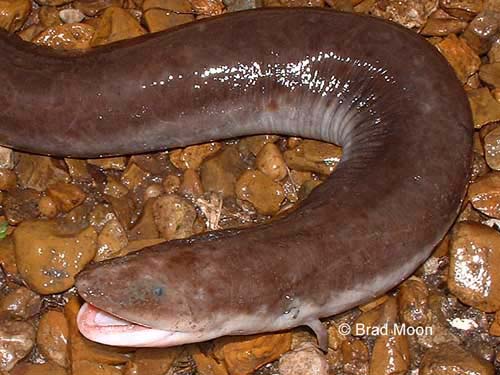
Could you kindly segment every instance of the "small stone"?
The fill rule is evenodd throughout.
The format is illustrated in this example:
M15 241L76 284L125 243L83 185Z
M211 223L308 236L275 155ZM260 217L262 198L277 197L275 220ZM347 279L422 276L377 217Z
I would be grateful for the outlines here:
M486 225L470 222L461 222L455 226L450 247L450 259L448 285L449 290L464 303L486 312L493 312L500 309L500 233Z
M40 311L41 303L40 296L29 289L24 287L18 287L11 291L6 295L0 297L0 317L6 317L10 319L20 319L25 320L34 316Z
M488 52L488 59L489 63L496 63L500 62L500 37L492 38L492 42L490 50Z
M224 4L227 8L227 12L233 12L262 7L262 1L260 0L224 0Z
M56 363L49 362L41 364L34 364L25 362L21 362L23 363L18 364L10 374L11 375L49 375L47 374L54 375L68 375L65 369L55 364ZM79 375L75 373L74 375Z
M56 49L63 49L67 50L76 49L86 49L90 48L92 39L95 33L94 27L90 25L79 23L73 24L66 24L58 26L54 26L47 29L41 33L35 38L33 39L33 43L50 47Z
M480 128L485 125L496 121L500 121L500 103L495 100L491 94L490 90L485 87L473 90L467 92L473 115L474 125L476 129Z
M198 345L192 345L189 352L193 359L196 365L196 370L199 375L229 375L223 363L221 363L211 356L203 352L199 349Z
M59 182L69 182L70 178L69 174L64 169L57 161L49 157L18 153L18 162L15 168L19 184L23 189L33 189L39 191L45 191L49 185Z
M483 9L483 0L440 0L439 3L440 7L448 13L453 16L464 20L469 21Z
M89 224L93 226L97 232L100 232L106 223L110 220L116 218L116 216L111 208L107 205L100 203L95 206L91 211L88 216Z
M292 150L288 150L284 152L284 158L289 168L301 171L308 171L325 175L329 175L340 161L342 152L340 147L330 144L322 142L310 140L305 140Z
M371 357L369 371L370 374L385 375L403 375L407 374L410 367L410 354L407 336L390 333L386 335L381 335L376 338Z
M237 182L235 188L236 194L239 199L248 201L256 208L258 212L264 215L272 215L279 211L281 203L282 203L285 197L284 191L281 185L273 181L270 177L259 171L252 171L251 170L243 173Z
M462 36L467 43L477 54L482 55L488 52L492 45L492 41L499 28L499 18L494 14L490 12L482 12L470 22Z
M130 227L135 221L137 219L138 213L133 201L126 196L128 195L117 198L110 195L105 195L105 199L111 204L113 211L116 217L120 222L122 226L126 229L130 228Z
M179 188L179 193L185 196L190 197L197 198L203 194L203 188L201 180L197 171L193 169L188 169L184 171L182 183Z
M117 219L110 219L104 226L97 239L97 253L94 259L97 262L111 258L112 258L124 248L128 245L128 239L125 230Z
M500 126L487 134L484 138L484 145L485 161L489 167L495 170L500 170Z
M117 171L125 170L127 165L127 158L125 157L110 157L110 158L88 159L87 162L92 165L94 165L104 170L119 170Z
M91 261L95 255L97 234L93 228L89 227L78 233L65 233L55 222L38 220L39 221L26 221L20 224L14 232L15 251L18 269L21 276L28 284L30 288L41 294L50 294L62 292L73 286L76 274L83 269L85 265Z
M367 312L376 308L388 301L389 296L386 294L383 295L365 304L358 307L362 312Z
M60 11L59 12L59 16L62 21L67 24L79 23L83 20L84 20L85 16L80 10L76 9L68 8L69 9L64 9Z
M86 198L86 194L81 188L76 185L64 183L57 183L48 187L47 192L47 196L53 199L57 206L59 210L64 212L68 212L75 208L83 203Z
M496 88L500 88L500 62L496 63L490 64L486 64L482 65L479 71L479 75L482 81Z
M129 191L133 191L143 184L149 175L149 173L143 170L138 166L134 163L129 163L121 178L121 182Z
M17 183L17 177L13 170L8 169L0 168L0 190L9 190L15 188Z
M121 40L128 39L143 35L146 33L137 20L128 12L124 9L116 7L109 7L104 12L100 18L95 33L91 42L91 46L95 47L95 46L107 44Z
M65 158L64 160L68 169L68 171L72 179L78 181L88 181L93 180L89 172L86 160Z
M483 359L477 357L464 349L458 345L451 343L445 343L428 350L423 357L419 370L419 375L439 375L443 374L450 375L493 375L494 371L493 366L488 362Z
M3 207L6 218L10 225L16 225L25 220L33 219L39 216L38 204L40 198L40 194L34 190L28 189L14 189L4 196L3 203Z
M36 332L32 324L24 321L17 321L5 320L0 322L0 370L4 371L8 371L12 370L16 363L25 357L29 354L34 345Z
M500 218L500 172L491 172L480 177L473 183L469 186L468 195L470 201L475 209L486 215L496 218Z
M460 20L450 16L442 10L437 10L429 17L424 27L420 32L421 35L428 36L446 36L450 34L458 34L464 31L468 25L466 21Z
M193 225L197 215L194 206L185 199L175 195L162 195L155 200L153 208L153 213L156 225L162 237L168 240L186 238L193 234Z
M222 14L224 8L224 4L222 0L191 0L190 2L193 9L196 14L206 16L213 16Z
M54 6L41 6L38 10L38 15L40 22L40 23L44 28L48 28L61 25L63 24L59 17L58 11L56 7Z
M437 0L410 0L406 1L392 0L387 0L385 1L377 1L372 11L374 15L400 24L408 28L421 28L426 22L431 12L435 10L437 6Z
M126 186L116 179L115 177L111 176L107 176L107 180L106 184L104 188L104 194L117 198L121 198L128 194L128 190Z
M14 242L13 244L12 236L8 236L5 238L0 240L0 264L4 271L9 275L16 275L18 272L15 257Z
M143 4L144 19L146 23L146 25L150 32L156 32L168 29L178 25L194 21L194 15L192 14L192 10L190 2L186 0L145 0Z
M235 147L226 147L216 155L204 161L200 168L200 175L204 191L209 192L221 193L225 197L233 197L235 194L235 185L238 178L246 167L242 160L238 151Z
M86 16L90 17L94 17L98 15L102 11L109 7L115 6L116 7L122 7L123 3L121 0L77 0L72 3L73 7L79 10ZM105 158L108 159L117 159L115 158ZM94 160L99 160L98 158Z
M19 30L23 26L29 15L31 11L31 1L27 0L0 0L0 27L12 33Z
M378 327L382 328L385 324L391 326L397 323L398 309L397 303L395 297L389 297L387 301L373 309L362 313L355 321L353 325L352 336L366 336L366 327L374 328Z
M258 154L255 162L257 169L271 178L275 181L279 181L286 177L288 173L287 166L281 153L278 147L273 143L267 143L261 150Z
M238 145L238 149L243 155L247 155L252 154L253 156L257 156L261 150L266 144L270 143L274 143L279 140L279 136L273 135L258 135L256 136L252 136L241 139Z
M398 295L399 315L402 322L409 326L417 327L418 326L425 326L428 321L429 308L428 299L428 291L425 283L420 279L416 277L411 277L400 286Z
M9 169L13 169L14 167L14 153L12 149L6 147L0 146L0 168Z
M284 354L279 361L279 375L329 375L329 366L325 356L320 350L313 345L309 344L305 344L295 350Z
M146 189L144 193L144 201L146 201L150 199L155 198L159 196L164 193L163 186L159 184L150 184Z
M177 347L167 348L139 348L134 354L131 364L133 366L134 370L133 374L142 375L140 374L149 375L163 375L168 373L173 364L176 359L182 352L182 347L178 346Z
M464 83L466 82L469 77L479 70L481 63L479 56L468 46L466 42L458 38L455 34L451 34L436 45L439 51L443 54L455 71L459 79Z
M58 311L50 310L43 314L40 320L36 339L38 348L43 356L52 361L65 368L69 366L68 359L68 348L69 332L68 323L64 314Z
M211 156L217 153L221 149L222 145L217 142L212 142L204 144L191 146L184 149L180 149L172 151L169 154L171 162L178 168L182 170L191 169L195 170L199 168L202 163L206 158Z
M284 353L290 350L292 339L292 333L287 333L269 334L249 336L245 336L223 337L215 340L214 345L214 353L216 358L224 362L229 374L235 374L248 375L260 367L277 359Z
M171 194L177 192L180 186L181 182L180 178L178 176L174 175L167 175L162 181L162 185L164 190L166 194Z
M325 7L325 0L263 0L263 6L266 7Z
M344 374L349 375L368 375L369 363L369 358L368 349L362 340L356 339L349 341L343 341L341 348L344 362L343 368Z
M130 230L128 234L130 240L138 240L157 239L160 235L157 227L155 221L155 208L156 197L146 201L141 214L138 219Z

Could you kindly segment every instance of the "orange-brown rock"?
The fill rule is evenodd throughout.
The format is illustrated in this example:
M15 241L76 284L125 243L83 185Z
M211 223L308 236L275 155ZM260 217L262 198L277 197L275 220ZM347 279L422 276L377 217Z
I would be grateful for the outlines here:
M43 314L40 320L36 339L38 348L44 357L56 363L60 366L65 368L69 366L68 353L68 348L69 332L68 323L64 314L61 312L54 310L50 310Z
M277 212L285 197L284 191L281 185L273 181L270 177L259 171L255 170L250 170L244 172L238 180L235 187L236 195L239 199L248 201L256 208L258 212L264 215L271 215Z
M57 206L60 211L68 212L83 203L86 198L86 193L78 186L73 184L63 183L55 183L57 184L50 185L47 190L47 195L53 199Z
M22 188L27 188L42 191L46 190L48 186L57 182L69 182L70 178L69 174L64 169L55 159L44 156L40 156L20 153L18 155L18 162L15 168L19 183Z
M192 14L192 10L190 2L186 0L145 0L143 4L144 19L146 23L147 27L150 32L156 32L168 29L178 25L194 21L194 15Z
M478 89L471 90L467 92L470 104L472 111L474 124L475 128L480 128L485 125L496 121L500 121L500 103L495 100L492 95L488 88L483 87Z
M411 326L424 326L428 320L429 309L428 298L429 294L426 285L421 278L411 277L400 286L398 295L399 315L401 322Z
M29 289L24 287L17 287L9 292L9 293L0 297L0 319L4 318L25 320L34 316L40 312L41 302L40 296Z
M400 24L408 28L421 28L425 23L431 12L435 10L437 6L437 0L409 0L405 1L393 0L387 0L385 1L377 1L372 11L374 15Z
M54 26L47 29L38 35L33 39L33 43L47 46L52 48L69 50L74 49L86 49L90 48L90 44L95 32L95 30L93 26L86 24L76 23L74 24L65 24L58 26Z
M381 335L376 338L372 353L370 360L369 371L370 374L385 375L403 375L407 374L410 367L410 353L408 340L406 336L389 333L388 335Z
M20 29L29 16L31 9L31 1L27 0L0 0L0 27L10 32L14 32Z
M156 225L162 237L168 240L184 238L191 236L193 233L193 225L197 215L194 206L187 200L179 196L172 194L168 195L166 194L159 197L154 201L153 208L153 214Z
M288 175L288 170L282 154L278 147L273 143L268 143L263 146L261 150L258 154L255 162L257 169L271 178L275 181L279 181Z
M128 245L128 240L127 235L124 229L119 221L115 217L106 223L99 234L97 238L97 252L94 261L100 261L114 257L124 248Z
M469 187L468 196L470 201L475 209L491 217L500 218L500 172L490 172L479 178L472 184Z
M341 348L343 359L343 370L345 374L352 375L368 375L369 363L369 355L367 346L360 340L355 339L350 341L346 340L342 342Z
M125 375L163 375L168 373L172 365L176 359L181 353L183 348L180 346L169 348L139 348L134 354L132 360L127 364L128 370Z
M471 75L478 71L481 63L479 56L461 39L459 39L455 34L451 34L436 45L439 50L445 57L454 69L459 79L463 82L464 84Z
M14 367L17 362L21 360L29 354L34 345L36 332L35 329L31 323L24 321L2 320L0 323L0 371L9 371Z
M112 6L106 9L99 20L95 33L91 42L91 46L95 46L107 44L121 40L137 37L146 33L137 20L128 12L124 9Z

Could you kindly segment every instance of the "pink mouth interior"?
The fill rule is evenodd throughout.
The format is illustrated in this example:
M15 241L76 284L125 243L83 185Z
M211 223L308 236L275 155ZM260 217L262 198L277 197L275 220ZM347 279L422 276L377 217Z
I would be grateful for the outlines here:
M168 346L171 337L175 332L154 329L142 326L120 319L101 310L92 305L85 303L81 308L78 314L77 321L78 328L83 335L90 340L108 345L118 346L147 347Z

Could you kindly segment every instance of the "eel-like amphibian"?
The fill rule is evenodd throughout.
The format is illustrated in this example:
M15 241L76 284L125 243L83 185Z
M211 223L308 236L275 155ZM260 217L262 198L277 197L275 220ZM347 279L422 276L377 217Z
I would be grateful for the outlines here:
M451 67L433 46L411 31L383 20L322 9L264 9L223 15L81 53L60 52L29 44L7 34L0 34L0 144L29 152L59 156L90 157L148 152L226 138L265 133L290 135L332 142L343 146L343 157L334 174L288 215L252 228L218 231L185 240L171 241L122 258L91 265L79 275L76 288L87 303L79 313L79 330L90 339L107 344L135 346L168 346L211 339L219 336L276 331L307 324L316 332L323 348L327 339L319 319L344 311L384 293L405 279L423 262L451 226L461 206L469 176L472 142L472 123L468 100Z

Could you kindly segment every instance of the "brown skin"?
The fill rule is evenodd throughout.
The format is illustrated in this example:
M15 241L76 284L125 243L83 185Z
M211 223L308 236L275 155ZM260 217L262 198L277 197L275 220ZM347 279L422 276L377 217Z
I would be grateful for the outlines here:
M119 259L92 265L81 273L76 284L80 295L90 303L127 320L163 330L203 333L199 340L226 334L264 332L307 324L317 329L317 319L341 312L389 290L407 277L424 261L455 220L468 182L472 137L472 121L466 95L446 60L429 44L411 31L379 19L318 9L269 9L224 15L170 30L103 47L76 56L29 45L7 34L0 34L0 109L0 143L17 149L45 154L84 157L138 153L251 134L272 133L302 136L337 143L344 147L344 157L334 174L292 213L263 226L233 231L223 231L183 241L174 241ZM244 324L231 318L242 315L256 319Z

